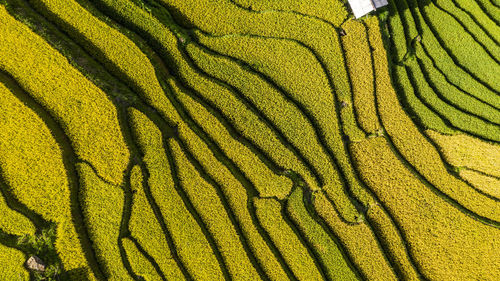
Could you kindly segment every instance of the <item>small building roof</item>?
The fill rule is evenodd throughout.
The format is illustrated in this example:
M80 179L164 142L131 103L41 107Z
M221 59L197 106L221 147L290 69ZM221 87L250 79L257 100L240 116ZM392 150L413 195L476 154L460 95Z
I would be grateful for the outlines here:
M378 8L382 7L388 4L387 0L348 0L355 17L359 18Z
M376 9L377 9L384 6L388 5L388 1L386 0L372 0L373 3Z

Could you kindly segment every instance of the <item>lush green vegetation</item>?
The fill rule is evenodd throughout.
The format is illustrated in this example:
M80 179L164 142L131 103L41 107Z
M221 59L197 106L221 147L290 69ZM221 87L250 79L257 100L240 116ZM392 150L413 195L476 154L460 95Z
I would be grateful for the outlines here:
M500 153L500 3L496 0L389 0L389 6L356 20L345 0L323 0L0 0L0 264L0 280L475 280L497 280L500 275ZM46 267L40 272L26 261L36 255Z

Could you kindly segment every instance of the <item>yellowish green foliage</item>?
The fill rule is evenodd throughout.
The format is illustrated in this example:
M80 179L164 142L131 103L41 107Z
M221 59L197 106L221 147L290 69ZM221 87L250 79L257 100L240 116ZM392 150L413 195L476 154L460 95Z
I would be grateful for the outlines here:
M484 224L465 214L435 193L428 189L414 174L409 171L393 152L384 138L376 137L353 145L354 156L357 161L361 176L370 188L375 192L405 233L405 237L411 252L424 275L431 280L467 280L476 278L482 280L495 280L500 273L500 252L496 250L500 245L500 229ZM458 267L462 270L451 270Z
M185 1L181 0L162 0L189 19L192 24L204 31L215 35L238 34L248 34L269 37L288 38L302 42L316 51L328 70L341 98L349 96L349 87L338 37L334 27L320 20L296 14L277 11L270 11L263 13L250 12L240 8L228 1L218 0ZM211 11L206 14L202 11Z
M493 200L473 190L464 182L449 173L443 163L437 150L418 129L401 107L395 92L392 87L388 69L387 60L383 59L375 59L377 103L381 120L387 132L391 137L393 143L404 158L426 179L434 186L447 195L456 200L459 204L480 215L495 220L500 220L500 204ZM369 34L370 42L375 42L381 39L378 25L378 21L374 21L369 24ZM379 43L373 46L375 58L379 56L385 58L385 49L378 49Z
M227 89L200 76L185 64L183 70L186 70L187 79L194 82L191 86L221 109L238 130L251 139L257 145L264 148L279 164L286 168L298 168L303 171L304 169L298 162L297 158L292 153L282 146L276 136L260 118L254 114ZM282 197L291 188L291 184L286 184L282 178L276 182L268 181L264 178L261 178L264 174L257 175L254 171L250 176L259 189L265 193L262 195L271 195L275 193ZM243 164L252 166L260 165L262 171L266 171L266 168L261 165L259 160L254 160ZM243 163L244 159L236 159L243 155L240 155L233 160ZM231 138L229 139L224 139L224 142L228 142L232 138L226 132L224 135ZM210 134L215 138L222 139L213 132ZM187 102L181 99L181 102L185 103ZM207 129L214 130L214 128L205 128ZM260 168L257 166L252 169ZM265 178L273 177L270 175ZM225 132L219 132L220 135ZM265 174L269 174L268 170ZM233 150L232 155L235 155Z
M25 281L30 280L28 271L24 268L24 264L26 260L25 256L22 252L12 248L7 247L1 244L0 245L0 265L2 265L0 268L0 280L8 280Z
M497 120L500 120L500 110L497 109L485 103L458 89L446 81L446 77L435 69L430 58L425 55L420 55L418 59L419 66L416 66L415 72L420 73L414 75L432 87L425 92L422 89L420 95L433 104L433 108L442 113L443 116L458 128L482 137L494 140L499 140L500 131ZM423 53L422 47L418 45L416 48L417 52ZM426 77L421 77L423 73ZM414 65L412 63L407 65Z
M319 0L290 0L286 1L280 0L231 0L234 2L246 8L257 11L263 11L272 10L296 12L302 14L320 18L336 26L341 25L344 20L348 17L348 13L345 7L341 1Z
M281 214L281 206L279 202L274 199L260 199L256 198L252 201L255 206L258 219L265 229L289 266L296 277L300 280L322 280L322 277L310 254L298 238L297 235L284 219Z
M427 25L419 25L425 35L425 39L421 40L421 45L424 46L429 55L434 59L435 67L447 75L449 81L467 93L483 101L496 107L500 106L500 101L495 93L489 89L479 81L471 78L470 74L465 70L457 65L439 42ZM390 7L394 16L390 16L389 25L393 35L392 42L396 44L397 48L390 51L402 50L402 52L398 52L398 62L402 60L406 52L411 56L411 49L407 50L402 45L410 44L410 41L413 40L418 33L415 29L415 19L421 19L420 14L416 13L417 17L413 18L411 11L405 1L395 1L390 3ZM411 31L406 39L403 29L403 23ZM405 10L399 14L400 18L396 9ZM417 42L412 43L418 46ZM395 32L397 29L397 35Z
M335 109L338 105L335 95L339 97L338 103L344 102L348 105L340 109L345 133L355 140L363 138L364 134L357 126L352 110L352 104L350 92L345 93L340 89L334 92L330 86L326 70L322 66L323 61L308 49L291 40L281 39L244 36L234 36L214 37L198 32L197 36L201 42L220 52L240 59L252 65L258 70L270 77L280 85L311 114L318 124L316 124L324 133L329 146L333 149L340 149L340 129L336 120ZM336 60L341 60L342 55L338 54L341 58L335 57ZM275 54L269 58L269 53ZM339 44L337 41L330 44Z
M403 76L407 73L409 77L400 77L404 80L409 79L413 85L413 90L405 85L401 92L425 127L448 133L445 126L438 125L440 119L461 130L492 140L500 140L500 127L478 117L491 120L498 120L500 116L498 110L493 108L450 85L444 76L435 69L435 60L442 60L440 56L434 57L434 61L430 60L424 48L428 42L436 39L427 39L433 36L429 29L424 29L424 33L420 35L421 29L416 30L424 20L416 8L414 15L415 19L410 12L415 8L409 9L402 5L401 15L405 15L406 36L394 37L394 40L403 40L412 46L407 54L407 58L395 68L401 68L396 72ZM430 118L439 120L435 122L429 122ZM453 76L449 72L447 76ZM416 6L415 3L409 6Z
M70 274L68 275L77 280L80 278L90 280L97 280L89 266L82 247L81 244L80 238L76 231L74 221L69 217L59 220L57 227L57 238L55 242L55 246L58 254L63 264L64 268Z
M136 80L141 88L146 92L153 105L161 110L165 114L170 114L164 110L165 105L161 104L161 97L158 97L158 92L162 92L161 88L157 81L154 77L156 77L153 68L143 55L138 56L137 61L129 62L134 67L127 67L127 65L121 65L125 70L138 69L133 73L128 74ZM212 95L216 93L219 89L209 81L190 69L186 62L180 59L181 55L177 49L175 36L155 19L149 15L145 18L150 20L146 22L160 31L153 34L159 37L159 39L172 53L184 70L189 82L195 85L196 89L201 88L205 93L207 88L203 87L206 83L210 86L209 90L213 90ZM269 190L273 190L273 188L268 186L270 184L277 185L281 188L286 188L286 184L281 184L281 180L275 181L271 180L265 181L265 184L260 184L262 175L260 173L260 177L253 177L258 185ZM117 48L110 47L108 57L123 56L123 58L118 58L114 59L115 63L120 64L120 61L124 61L129 55L125 58L124 51L116 52ZM128 50L139 51L136 46L129 47L131 42L123 38L123 42L128 44L124 48ZM130 9L130 11L140 13L141 10L136 6L128 4L125 10ZM247 164L254 163L258 165L262 165L259 160L255 162L246 160L248 161L240 161L240 164L246 162ZM106 40L101 40L100 43L105 45L108 40L113 40L111 36ZM275 188L273 192L279 192ZM240 115L242 110L237 113ZM106 37L111 35L102 35ZM265 172L265 169L260 168ZM116 33L118 31L112 30ZM203 83L201 86L199 82ZM260 132L258 129L256 132Z
M387 247L389 248L390 253L394 259L396 264L401 271L405 280L419 280L419 274L413 266L409 256L405 251L406 243L398 232L395 226L391 221L387 214L384 212L379 204L369 205L367 216L373 224L379 229L385 239Z
M103 268L107 277L111 280L132 280L128 274L122 262L118 244L119 236L124 200L124 193L120 186L111 185L102 181L87 164L82 163L77 165L80 181L80 198L86 225L89 231L89 237L93 243L93 247L98 260Z
M358 194L362 192L356 180L349 160L343 147L340 133L334 113L337 105L344 101L349 105L340 111L342 123L345 127L343 131L353 139L359 138L364 135L357 126L352 109L351 93L339 40L336 30L331 26L322 21L294 14L278 12L254 13L246 11L222 0L212 1L205 0L199 1L162 0L189 19L190 23L204 31L215 35L244 34L268 37L285 38L290 43L297 41L309 47L309 51L304 47L295 46L295 52L291 52L282 45L271 57L267 54L263 59L253 58L247 60L272 77L280 77L291 83L278 83L288 88L292 86L294 92L302 97L317 96L317 92L310 90L321 88L321 78L310 79L313 70L317 71L318 67L310 69L308 65L317 64L318 59L324 67L323 75L327 75L331 80L335 89L334 94L330 88L319 91L321 99L330 101L323 106L318 106L319 99L305 106L310 106L311 113L320 110L323 114L314 114L323 130L327 145L333 150L336 155L349 183ZM254 51L263 56L263 50L256 50L249 45L245 45L242 55L249 54L256 55ZM285 62L295 62L295 66L290 68ZM279 68L276 72L269 73L270 67ZM301 56L296 56L296 49L301 49ZM312 51L314 51L316 59L311 59ZM211 13L199 13L208 9ZM266 41L282 41L267 39ZM277 64L271 62L278 59ZM369 199L361 198L364 202ZM359 197L365 197L362 193Z
M70 186L80 186L79 198L85 224L77 227L90 235L96 258L109 280L141 279L150 280L259 280L288 280L289 268L298 280L355 280L359 272L367 280L418 280L422 272L428 280L495 280L500 274L500 230L488 224L500 224L500 146L457 133L451 126L496 140L499 98L485 83L498 90L492 79L498 71L490 57L497 57L495 18L485 12L497 9L498 0L418 2L414 0L391 1L390 33L396 66L393 73L402 96L398 97L391 82L387 57L377 17L366 17L365 24L347 18L346 1L308 0L132 0L26 0L34 9L54 25L24 19L35 12L20 13L14 0L0 5L0 71L8 72L21 87L0 73L0 169L7 187L24 205L57 225L56 249L66 271L91 275L72 279L95 280L83 253L73 217L80 206L70 203ZM126 176L130 154L120 128L116 109L107 94L114 95L124 86L145 100L131 104L124 126L130 126L140 151L135 165ZM0 280L30 279L23 266L26 256L0 244ZM17 235L35 232L32 222L11 209L0 194L0 230ZM89 58L71 57L84 52L96 60L98 70L92 80L101 86L116 88L106 94L69 63L75 61L92 75ZM83 50L68 53L51 47L44 39L58 46L61 40L76 41ZM442 2L478 38L468 35L457 22L438 9L433 4ZM65 159L61 149L74 148L77 159ZM356 200L366 207L366 220L352 204ZM77 165L77 180L67 171L65 165ZM417 113L419 129L408 115L411 110ZM443 160L456 167L460 177L449 171ZM99 76L106 71L118 79L108 81ZM480 59L467 55L475 45ZM63 132L56 128L47 118L57 121ZM131 196L130 206L124 206L126 194ZM476 126L475 118L491 125ZM488 54L473 39L485 43ZM441 45L455 53L454 61ZM339 38L340 25L348 34ZM471 72L488 82L470 78ZM440 32L432 35L429 26ZM175 15L171 21L166 10Z
M73 0L64 1L38 0L36 5L45 7L61 21L72 27L67 29L72 35L78 38L83 38L90 43L92 47L98 48L103 56L98 59L105 62L109 61L121 71L126 77L134 82L141 90L140 94L154 106L158 106L162 95L162 89L156 77L155 71L148 58L138 46L119 30L108 25L108 23L97 17L101 13L95 9L91 9L87 10L83 7L79 5L77 1ZM126 5L131 5L135 7L131 1Z
M193 154L200 163L207 171L220 185L233 211L239 222L245 237L255 256L259 260L268 276L273 280L282 280L287 278L285 273L257 229L247 206L247 195L244 187L221 162L217 160L206 144L192 131L176 112L172 104L167 99L162 103L163 107L162 109L166 116L178 125L177 129L180 137L191 150ZM176 86L172 84L172 87Z
M291 190L292 186L292 182L283 175L279 176L275 174L261 162L257 156L245 146L234 139L231 136L221 123L202 106L194 101L177 87L171 83L175 93L184 106L190 113L193 118L215 141L218 146L225 152L227 156L233 160L238 167L247 175L259 192L260 196L267 197L275 196L279 198L285 198Z
M479 1L474 1L476 2L480 5L481 9L481 12L485 15L489 15L487 16L498 24L500 21L500 17L499 13L500 11L500 4L496 3L492 3L492 1L488 0L477 0Z
M0 194L0 230L6 233L20 236L25 235L34 235L35 231L35 228L31 221L19 213L14 211L15 210L10 209L1 193ZM3 188L2 183L0 183L0 188Z
M289 214L292 220L296 222L297 226L301 231L304 237L314 248L315 253L314 254L318 256L318 260L322 263L325 269L327 276L330 280L358 280L358 278L349 266L342 253L342 250L320 225L313 218L307 211L305 204L309 204L309 202L305 203L302 189L296 188L287 200L286 210Z
M393 71L395 84L399 89L399 93L404 99L408 105L409 109L413 112L418 112L418 119L424 128L432 128L441 132L451 134L455 131L447 125L442 118L441 118L427 107L422 102L415 94L418 89L411 83L409 74L403 62L414 60L414 48L407 44L405 30L401 18L397 16L391 16L389 20L390 25L391 43L391 51L390 56L394 64ZM373 51L374 60L381 60L380 62L375 61L375 67L378 68L385 63L382 60L387 60L385 49L374 46L374 42L378 42L382 43L378 21L375 17L371 22L366 21L369 26L369 37L370 45L376 47ZM396 2L389 2L390 13L397 15ZM379 71L375 69L375 77L378 85L384 79L379 79L377 75ZM411 10L405 9L404 14L411 16ZM412 24L412 36L418 36ZM376 90L380 90L377 84ZM393 86L388 84L389 88Z
M0 56L0 67L12 75L20 84L27 91L55 117L59 120L69 137L78 156L92 164L103 177L114 183L120 183L128 160L129 154L119 128L116 110L111 102L104 93L71 66L65 57L54 49L46 42L7 13L4 6L0 6L0 53L9 55ZM33 170L30 174L36 174Z
M349 224L342 220L341 218L323 193L316 193L314 197L313 205L318 214L346 247L347 251L354 263L368 280L397 280L389 264L384 257L382 250L377 243L376 238L371 231L369 226L365 223L353 224Z
M486 13L484 13L479 5L476 1L459 0L455 0L454 3L459 7L465 10L465 12L469 14L475 21L480 26L484 28L485 32L490 36L495 39L496 43L500 41L500 26L493 21ZM439 1L442 2L444 1Z
M208 99L216 105L232 121L235 128L248 138L249 138L258 146L265 150L274 161L281 166L300 172L306 180L312 187L316 189L309 173L293 153L283 146L267 125L248 109L242 102L235 98L226 88L202 78L198 73L191 70L184 60L179 60L179 63L189 72L186 74L188 78L186 82L190 83L190 86L203 93L208 92L204 97ZM120 5L113 6L124 17L135 22L140 26L149 32L158 40L166 45L173 54L177 54L177 58L180 57L173 34L147 13L137 7L129 2L120 3ZM159 102L153 104L163 115L176 122L180 120L175 113L175 108L169 107L170 102L163 96L159 95ZM162 92L156 79L149 77L151 84L158 85L156 92ZM141 21L134 15L141 15ZM142 72L146 73L146 69Z
M349 20L342 25L347 35L341 37L346 57L347 66L352 84L353 100L355 110L358 118L359 124L367 133L374 133L380 128L376 114L374 98L374 79L369 44L367 40L367 35L363 23L355 20ZM379 44L383 43L380 40Z
M342 144L339 133L340 128L335 120L335 106L325 77L322 73L318 62L313 55L295 43L283 40L258 38L245 36L217 37L204 36L199 32L198 37L201 43L207 45L221 53L235 57L257 66L259 70L276 80L280 81L282 85L289 89L290 95L306 107L309 112L313 112L313 116L318 120L319 126L326 134L322 136L329 143L333 143L335 147L333 151L338 158L345 153ZM359 216L353 206L343 192L338 173L331 160L324 154L326 150L316 152L320 157L311 159L319 166L317 168L322 175L325 182L323 187L334 200L343 217L347 220L354 221ZM302 71L307 71L309 77L305 79ZM350 178L354 184L357 184L352 174ZM279 54L269 57L268 53ZM318 127L318 123L310 125Z
M152 210L145 193L143 186L143 180L141 170L139 166L134 166L131 172L131 187L134 193L132 207L131 216L129 226L131 234L141 244L144 249L158 264L165 276L169 280L181 280L184 278L174 259L170 253L171 250L166 241L160 225Z
M171 235L179 255L182 261L192 276L197 280L219 280L224 279L218 263L212 250L199 226L186 207L174 184L169 161L164 151L161 131L146 116L136 110L130 110L131 121L135 136L140 147L144 155L144 161L150 175L148 179L148 183L151 188L152 195L155 199L162 213L166 225Z
M241 152L236 152L239 153L241 158L236 158L239 164L244 165L250 165L257 170L249 174L257 185L259 187L265 188L268 194L263 194L272 196L275 193L280 193L279 189L285 189L284 194L278 195L282 197L287 193L286 189L289 188L286 184L283 184L282 180L275 180L262 177L265 173L271 177L270 173L257 158L253 156L254 160L248 160L250 158L241 157ZM163 35L161 35L162 43L172 51L176 58L180 58L182 56L178 52L175 40L175 38L172 33L167 30L150 16L151 22L155 24L157 28L163 30ZM194 84L198 84L198 80L210 85L210 82L193 72L189 67L185 61L179 59L178 61L185 71L187 71L186 76L188 76L188 81L193 81ZM232 147L231 155L234 157L236 151L236 147ZM225 144L227 148L231 148L231 145L219 141L219 144ZM141 63L142 69L147 69L147 66ZM251 157L251 154L246 153L248 157ZM217 135L212 132L213 136L217 136ZM147 83L148 87L151 83ZM242 168L246 171L245 167ZM144 85L143 88L147 88Z
M57 221L62 214L69 214L69 195L68 184L60 150L50 131L39 116L17 98L6 85L0 83L0 109L2 113L0 117L0 162L2 173L7 185L15 197L30 209L40 214L45 218L49 220Z
M489 85L496 91L500 90L498 83L495 83L500 75L500 69L498 66L498 58L494 59L482 46L477 43L477 38L472 37L460 24L449 15L438 9L432 1L427 5L417 4L417 0L409 0L411 6L418 12L420 12L427 25L435 31L440 40L442 47L449 50L460 64L480 80ZM470 55L470 50L474 50L474 56Z
M0 165L2 169L2 174L10 190L19 201L35 212L40 214L46 219L58 223L58 236L56 242L56 248L66 269L87 268L87 263L82 251L73 222L70 207L69 189L60 149L52 136L50 131L39 116L19 100L12 91L16 91L21 95L21 90L11 81L1 74L0 79L0 111L3 113L0 117ZM29 233L33 232L33 225L17 213L17 219L7 215L12 212L2 212L2 218L12 220L9 224L13 227L17 222L22 228L17 227L10 230L19 232L23 229ZM2 228L8 232L10 228Z
M466 181L474 187L489 195L500 199L500 179L482 174L472 170L464 169L460 169L459 175Z
M131 265L132 269L137 275L142 277L144 281L161 281L162 279L158 274L153 266L139 251L134 243L128 238L124 238L122 241L126 253ZM168 258L162 257L163 260L166 260ZM177 280L183 280L181 279L174 279Z
M431 130L427 130L426 132L437 144L447 162L452 165L458 167L465 167L485 173L493 176L500 177L500 145L493 143L489 143L467 135L452 135L454 136L444 135Z
M289 141L297 147L310 162L317 162L317 166L327 165L327 156L323 153L320 145L314 135L314 129L297 107L288 100L276 89L256 74L250 72L235 62L225 57L212 55L206 52L201 48L194 44L188 44L186 50L193 59L197 66L210 75L227 83L238 89L243 96L255 105L258 110L262 114L286 136ZM267 152L280 164L289 169L300 172L313 189L317 189L317 185L311 177L310 172L304 169L300 163L296 163L292 161L294 157L286 162L280 157L276 157L276 155L283 155L284 152L276 150L276 146L282 146L276 142ZM255 117L252 114L252 121L247 118L239 118L242 120L247 120L248 126L243 125L237 127L245 134L249 134L253 122L263 122L261 121L254 121ZM263 132L260 137L255 133L255 143L262 143L259 139L270 138ZM260 145L264 148L268 148L268 145ZM239 121L231 120L235 123ZM220 95L222 99L224 95ZM235 116L234 112L231 116ZM223 107L228 107L228 104Z
M460 24L462 24L467 31L479 43L496 59L498 59L500 55L500 47L494 40L494 38L500 39L500 27L496 25L490 20L488 21L483 13L477 13L480 9L475 1L462 1L464 0L448 1L439 0L434 2L435 6L454 17ZM469 13L460 8L460 4L468 8L471 13ZM476 24L480 19L481 25ZM470 14L473 13L474 18L471 18Z
M202 178L202 177L190 162L184 153L176 142L170 141L174 158L175 158L180 185L186 192L189 198L199 213L220 250L231 276L238 279L247 280L255 280L259 278L258 274L248 258L224 207L213 186Z
M309 86L302 94L306 96L310 95L319 96L330 101L320 108L332 113L336 107L330 103L344 101L351 104L351 94L338 35L334 27L320 20L296 14L270 11L265 13L256 13L247 11L223 0L210 1L206 0L196 1L162 0L172 6L185 16L189 18L191 23L204 31L215 35L238 34L245 34L265 37L284 38L288 41L298 41L311 49L324 68L323 75L327 75L332 81L335 94L330 88L317 92L311 92L311 88L321 87L322 80L308 79L313 74L306 67L311 63L315 64L317 60L307 60L299 72L290 71L287 77L297 84L304 83ZM362 134L357 127L351 105L341 110L342 122L346 128L345 132L355 138L359 138ZM310 57L296 57L291 54L280 55L276 54L271 58L287 59L305 59ZM339 137L337 132L328 130L324 132L327 138L335 136ZM322 119L323 115L319 114L318 118L320 125L325 126ZM329 146L337 146L342 143L328 141ZM211 13L200 13L200 7L211 11ZM300 79L293 80L294 76L291 74L300 75ZM333 119L329 119L329 123L336 123ZM314 84L304 82L313 80ZM280 72L285 69L283 64Z

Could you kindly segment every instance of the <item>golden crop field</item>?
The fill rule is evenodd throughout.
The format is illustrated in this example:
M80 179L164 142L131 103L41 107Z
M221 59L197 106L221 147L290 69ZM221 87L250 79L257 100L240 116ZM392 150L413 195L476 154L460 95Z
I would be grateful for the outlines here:
M434 280L439 281L500 280L500 0L388 0L388 5L355 19L351 0L0 0L0 281L75 281L258 280Z

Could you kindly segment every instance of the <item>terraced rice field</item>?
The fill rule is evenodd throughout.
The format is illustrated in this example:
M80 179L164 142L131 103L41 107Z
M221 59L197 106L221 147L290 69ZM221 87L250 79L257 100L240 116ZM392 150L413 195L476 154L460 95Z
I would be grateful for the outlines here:
M356 21L344 0L0 0L0 280L500 280L500 1L494 0L390 0L388 6ZM34 255L40 258L46 270L35 271L25 262Z

